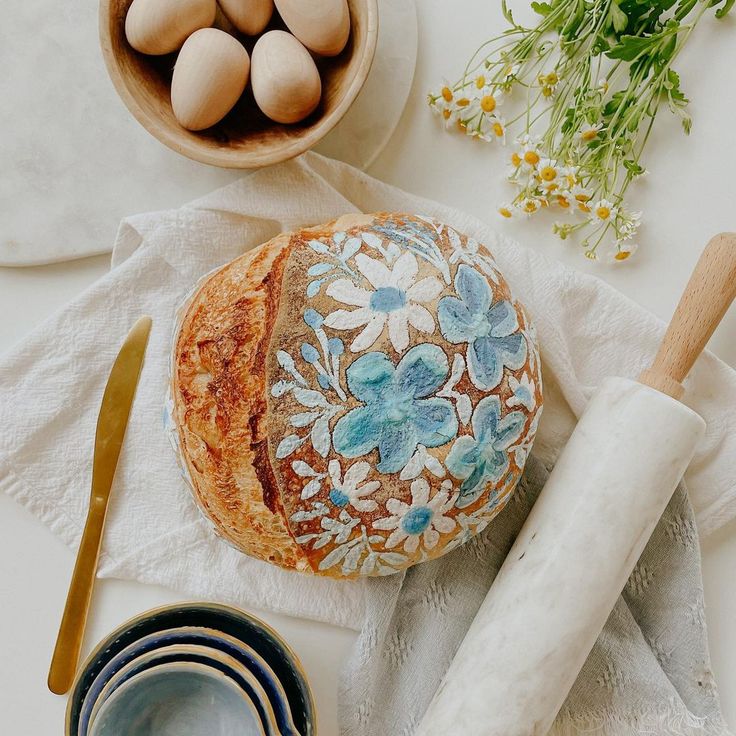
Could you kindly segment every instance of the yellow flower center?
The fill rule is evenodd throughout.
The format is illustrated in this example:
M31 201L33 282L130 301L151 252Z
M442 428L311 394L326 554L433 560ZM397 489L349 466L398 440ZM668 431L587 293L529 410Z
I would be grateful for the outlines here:
M494 134L498 137L503 137L504 133L504 129L501 123L495 122L492 127ZM514 155L518 160L518 155L513 153L512 160Z
M459 98L456 103L458 107L465 107L469 105L471 101L467 98Z
M485 95L481 100L481 107L483 111L487 113L491 113L495 110L496 106L496 98L492 95Z
M511 156L511 160L512 164L516 167L520 166L522 162L521 158L517 152L513 152Z
M568 198L566 196L562 195L558 195L557 199L559 206L566 209L570 207L570 202Z
M532 213L536 211L537 209L537 203L532 200L527 200L524 204L524 210L527 212Z
M549 182L553 181L557 176L557 172L555 168L551 166L545 166L540 170L539 174L542 180Z
M589 213L591 210L589 206L583 202L580 202L578 206L581 211L587 213Z
M465 122L463 121L458 119L457 122L457 127L459 131L464 132L467 130L467 126Z
M631 255L631 251L620 251L615 254L614 258L619 261L625 260Z
M590 128L590 129L583 131L581 137L583 141L588 142L592 141L596 138L598 134L598 130L594 128Z
M449 119L451 115L451 111L448 109L444 109L442 113L443 116L445 120L448 120Z
M566 179L568 186L568 187L572 187L577 183L577 179L575 175L573 174L568 174L566 175Z
M526 151L524 154L524 161L531 166L535 166L539 162L540 158L538 154L534 151Z
M552 96L554 91L552 87L545 85L542 90L542 95L546 98L548 98Z
M476 78L475 83L477 89L482 89L485 85L486 83L485 78L482 74Z
M442 96L446 102L450 102L453 98L453 94L451 90L446 86L442 88L441 92Z
M547 74L545 78L544 77L544 82L548 85L552 86L556 85L559 81L559 77L556 73L552 72L552 73Z
M590 195L587 194L582 192L580 192L575 195L576 200L579 202L584 203L590 200Z
M508 218L508 219L512 218L513 215L510 209L506 207L501 207L498 211L504 218Z
M608 219L611 214L610 208L606 206L599 206L596 210L596 214L599 219L604 220Z

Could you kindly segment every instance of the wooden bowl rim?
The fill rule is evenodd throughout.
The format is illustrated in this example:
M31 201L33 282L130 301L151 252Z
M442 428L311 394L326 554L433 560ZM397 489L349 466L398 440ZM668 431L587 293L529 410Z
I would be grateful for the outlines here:
M173 150L195 161L224 168L243 169L258 168L283 162L304 153L319 142L345 115L365 83L374 59L378 32L378 13L377 0L359 0L365 4L367 13L367 30L360 60L346 92L333 110L302 136L288 143L254 151L233 149L225 146L215 150L198 142L180 139L174 130L161 122L160 118L149 114L139 103L137 97L129 88L112 47L110 21L112 0L100 0L99 11L99 36L103 58L112 83L128 110L143 127L158 140Z

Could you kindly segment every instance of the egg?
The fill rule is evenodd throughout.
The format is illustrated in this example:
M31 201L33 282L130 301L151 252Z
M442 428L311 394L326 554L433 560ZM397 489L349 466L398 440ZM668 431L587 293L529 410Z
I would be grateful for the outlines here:
M305 118L316 109L321 97L321 79L315 63L308 51L295 37L285 31L273 30L260 37L252 52L251 84L256 103L266 116L279 123L295 123Z
M214 22L217 6L216 0L133 0L125 18L125 32L127 40L133 48L142 53L152 55L161 55L170 53L179 49L190 34L197 30L211 26Z
M274 0L278 11L290 31L312 52L325 56L334 56L340 53L346 45L350 31L350 15L346 0Z
M205 129L220 121L233 107L243 92L247 83L250 69L250 60L247 52L241 43L226 32L213 28L197 30L185 42L180 51L174 68L171 86L171 102L175 117L182 126L193 131Z
M274 7L274 0L219 0L219 4L224 14L239 31L247 35L256 35L261 33L270 21Z

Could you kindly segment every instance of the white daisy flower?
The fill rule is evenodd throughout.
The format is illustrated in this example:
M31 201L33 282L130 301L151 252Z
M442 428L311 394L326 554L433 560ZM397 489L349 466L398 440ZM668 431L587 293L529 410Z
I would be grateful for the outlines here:
M541 186L545 188L556 188L560 186L560 178L561 170L556 161L548 158L543 158L539 160L537 168L537 175L540 181Z
M601 221L609 221L616 217L617 209L612 202L604 198L595 203L592 208L592 212L595 218Z
M430 487L427 479L419 478L412 482L411 487L412 500L410 505L397 499L389 499L386 504L386 508L392 515L374 522L373 527L380 530L393 530L386 542L386 548L391 549L402 543L405 551L411 554L417 550L421 539L426 550L432 550L439 541L441 533L449 533L456 527L455 519L444 515L455 505L456 495L450 496L449 490L452 486L451 482L445 481L441 488L430 501Z
M369 463L364 461L355 463L347 469L343 478L339 461L333 458L328 465L328 471L332 487L329 492L329 499L335 506L343 508L349 505L361 512L370 512L379 507L376 501L371 499L364 499L364 497L373 493L380 487L380 481L375 480L364 483L370 469Z
M541 142L529 135L525 135L520 140L522 165L532 169L536 168L542 158L540 152Z
M612 255L611 260L614 262L620 262L626 260L638 250L638 244L630 242L622 242L620 241L616 243L616 249Z
M580 138L584 143L588 143L592 141L596 138L603 127L603 123L597 123L595 124L586 124L581 127L579 133Z
M360 253L355 256L356 266L373 288L369 290L358 286L348 279L337 279L327 288L326 293L338 302L359 308L352 310L339 309L327 315L324 322L326 326L340 330L350 330L363 326L363 330L356 336L350 347L352 352L360 352L372 347L387 325L390 340L397 353L405 350L409 344L409 325L423 333L430 334L435 330L434 318L422 304L433 300L443 289L441 282L432 276L416 281L418 266L415 256L409 252L404 252L395 262L391 270L381 261Z

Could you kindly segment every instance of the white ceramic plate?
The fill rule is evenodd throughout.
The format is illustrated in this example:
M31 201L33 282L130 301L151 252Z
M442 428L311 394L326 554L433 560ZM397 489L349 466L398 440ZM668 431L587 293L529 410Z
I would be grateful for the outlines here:
M0 131L0 266L39 264L110 252L119 221L127 215L179 206L243 176L243 172L215 168L191 161L162 146L133 119L116 95L103 64L98 43L97 4L86 0L27 0L7 6L0 29ZM366 84L347 115L316 149L364 169L377 157L394 131L406 104L416 64L417 32L415 0L379 0L379 35L375 60Z

